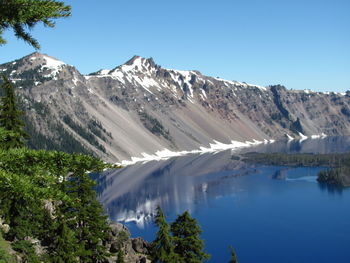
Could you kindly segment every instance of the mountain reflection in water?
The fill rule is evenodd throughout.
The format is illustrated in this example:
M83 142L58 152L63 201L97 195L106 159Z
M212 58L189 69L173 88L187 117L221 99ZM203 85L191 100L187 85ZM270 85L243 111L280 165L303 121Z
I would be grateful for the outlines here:
M237 153L230 150L220 152L177 157L161 161L153 161L145 163L140 163L120 169L104 173L98 177L98 186L97 190L99 198L112 220L127 222L133 221L140 227L144 227L144 224L152 220L155 210L158 205L169 208L175 213L180 213L186 210L193 210L197 204L205 204L208 200L228 195L233 195L245 188L245 181L239 180L234 180L235 177L255 174L259 173L261 168L253 165L249 166L241 161L237 161L234 157ZM350 151L350 137L327 137L323 139L309 139L302 141L279 141L272 144L267 144L241 150L241 152L255 151L260 152L301 153L319 153L342 152ZM336 193L342 190L320 185L321 189ZM287 168L279 168L274 173L282 172ZM310 178L306 180L316 180Z
M212 198L218 195L229 194L235 191L239 190L239 185L232 184L231 178L237 176L249 174L255 169L247 168L245 164L231 159L231 151L225 151L214 154L193 155L178 157L163 161L154 161L143 164L138 164L114 171L106 173L98 179L98 189L99 199L105 207L109 214L111 219L124 222L133 221L137 222L140 227L151 218L157 206L166 207L172 206L177 213L187 209L191 209L194 203L205 202L207 198ZM226 175L216 178L215 174L221 171L229 171ZM215 191L217 184L221 185L219 194Z

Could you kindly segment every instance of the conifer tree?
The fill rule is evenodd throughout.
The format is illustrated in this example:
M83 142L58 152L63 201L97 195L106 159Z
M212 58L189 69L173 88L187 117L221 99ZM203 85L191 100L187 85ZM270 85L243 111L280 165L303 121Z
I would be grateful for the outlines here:
M58 18L70 16L71 7L66 5L62 2L53 0L0 0L0 44L5 44L6 40L2 36L4 30L12 29L17 37L23 40L38 50L40 47L38 41L32 37L26 29L31 30L37 23L42 22L45 26L52 27L55 25L53 20Z
M107 221L107 217L103 213L103 208L96 198L96 193L93 188L95 184L85 172L79 171L75 175L68 180L69 185L68 190L71 196L75 201L71 208L67 209L72 211L70 216L76 225L76 236L80 246L80 250L79 255L81 263L90 262L103 262L109 254L106 248L102 243L107 240L109 227Z
M155 223L158 227L159 229L156 235L156 239L153 241L152 245L153 249L152 256L152 262L170 263L174 263L179 262L176 260L176 256L174 253L174 247L173 243L172 238L169 232L170 228L166 221L165 216L161 208L158 205L157 210L157 214L155 218Z
M209 259L210 255L204 252L204 243L202 239L201 241L200 235L202 231L194 218L191 217L188 211L186 211L181 215L179 215L175 221L171 225L171 231L173 235L175 247L174 252L179 255L180 259L178 262L195 263L199 263Z
M11 132L12 136L7 136L7 138L3 143L2 148L8 149L11 148L17 148L24 147L25 143L24 144L24 139L27 135L23 128L24 127L24 123L21 119L23 112L18 109L16 102L16 98L14 88L10 81L5 77L3 77L3 81L2 88L4 91L4 96L0 98L0 127L6 131Z
M62 218L58 221L59 225L54 234L53 244L51 246L52 251L50 257L50 262L57 263L78 263L77 257L77 253L79 250L78 243L74 231L69 228Z
M229 247L231 256L229 263L238 263L238 261L233 247L231 246Z

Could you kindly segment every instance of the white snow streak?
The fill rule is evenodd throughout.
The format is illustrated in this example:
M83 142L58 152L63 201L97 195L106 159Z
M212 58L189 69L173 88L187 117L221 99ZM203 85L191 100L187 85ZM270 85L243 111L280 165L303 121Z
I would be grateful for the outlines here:
M287 137L289 141L291 141L295 139L288 134L286 134Z
M221 143L221 142L214 140L212 144L211 142L208 147L201 147L197 150L187 151L173 152L166 148L162 150L158 151L153 154L141 153L142 157L131 157L131 160L123 160L119 165L126 166L131 165L140 162L159 161L168 159L172 157L180 156L192 154L215 153L226 150L232 150L251 146L256 145L263 143L262 141L255 140L251 141L241 142L232 140L230 144Z

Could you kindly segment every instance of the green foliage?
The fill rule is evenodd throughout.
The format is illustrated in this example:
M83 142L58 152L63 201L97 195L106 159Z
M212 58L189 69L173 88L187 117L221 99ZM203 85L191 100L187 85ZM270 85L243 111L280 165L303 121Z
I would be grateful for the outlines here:
M29 241L24 240L21 240L17 241L12 244L12 248L16 251L19 252L24 255L24 258L25 262L32 263L41 263L41 261L38 255L36 255L35 250L33 246Z
M117 258L116 263L125 263L124 254L122 250L119 250L117 254Z
M0 127L0 149L4 149L15 148L16 144L16 139L18 138L18 134L14 133L16 132L6 130Z
M14 263L16 262L14 257L9 253L10 247L8 243L4 240L2 236L1 231L0 232L0 263Z
M202 262L210 258L209 254L203 253L204 245L203 239L201 241L200 235L202 231L199 226L196 220L190 216L189 212L185 211L182 215L179 215L175 221L171 225L171 231L173 235L175 247L174 251L180 258L179 262L193 263L197 263Z
M53 20L58 18L70 16L71 7L66 5L62 2L51 0L0 0L0 44L5 44L6 42L2 35L4 30L13 29L16 37L23 40L31 45L36 49L40 48L38 41L34 39L26 29L32 29L37 23L42 22L45 26L52 27L55 25Z
M42 244L46 244L49 256L46 262L99 262L104 260L108 254L103 244L107 239L107 233L109 229L106 218L103 214L102 208L96 199L96 195L93 189L95 183L90 178L86 171L100 171L111 166L96 158L80 154L70 154L59 152L37 151L24 148L20 149L0 150L0 212L4 217L6 223L10 225L10 231L5 235L8 240L24 241L27 236L39 239ZM30 256L31 251L26 242L20 242L16 248L19 251L23 251ZM52 204L52 210L45 208L47 203Z
M77 262L77 259L79 247L77 239L73 230L67 226L67 224L63 221L57 221L58 225L56 229L57 238L54 239L52 245L50 249L50 254L51 262L58 263L73 263Z
M231 257L229 263L238 263L238 261L233 247L231 246L229 246Z
M40 172L45 172L53 178L58 179L63 176L65 179L68 175L73 176L77 176L83 174L87 171L100 171L105 168L112 166L109 164L105 164L102 160L89 156L81 154L68 154L63 152L53 151L46 151L42 150L38 151L26 149L12 149L8 151L0 151L0 169L10 172L18 172L25 173L29 176L33 176Z
M24 124L20 117L22 116L23 112L17 109L16 100L14 89L10 81L5 77L3 77L3 81L2 88L4 91L4 96L0 98L0 126L5 130L10 132L8 133L2 132L2 141L1 148L5 149L14 148L19 148L24 146L24 139L27 135L23 128Z
M93 188L95 184L89 176L88 171L100 171L111 166L93 157L80 154L68 154L60 152L36 151L23 148L25 134L20 117L22 113L17 109L13 85L4 76L0 93L5 95L1 98L0 114L0 214L4 215L4 220L10 226L10 230L5 237L13 243L13 249L21 253L25 262L31 263L42 262L68 263L79 262L104 262L109 254L104 246L109 228L101 206L96 199L96 194ZM53 0L0 0L0 44L4 44L3 34L4 30L13 29L16 36L38 49L39 43L27 32L41 21L45 26L54 27L54 19L70 16L70 7L61 2ZM27 237L38 239L48 252L42 260L37 256L34 248ZM43 105L33 103L36 109L42 117L46 115ZM61 146L65 148L66 144L70 145L70 141L65 139L73 136L63 136ZM0 261L10 262L5 254L0 256ZM48 139L43 136L35 138L39 142L42 138L47 143ZM34 79L23 76L31 85ZM62 126L57 126L58 134L62 133ZM33 75L34 70L25 74ZM35 130L33 124L30 129Z
M74 137L71 133L67 132L61 124L57 123L51 123L50 128L50 130L55 130L57 133L57 142L56 140L48 139L47 144L47 149L54 150L58 150L70 153L76 153L93 154L92 152L88 150L76 139Z
M208 260L211 256L203 251L204 247L204 242L200 239L201 230L195 219L191 217L188 211L185 212L177 217L175 221L171 224L170 229L167 223L163 212L160 207L158 207L155 222L159 229L156 235L156 239L152 244L152 262L167 263L199 263ZM172 235L168 232L171 231Z
M41 227L45 220L47 215L42 207L43 207L43 199L54 195L58 195L57 191L52 193L49 189L43 187L51 185L53 182L45 182L43 177L39 176L32 178L28 176L11 173L0 170L0 210L3 215L5 220L11 227L9 233L6 234L7 239L14 240L15 238L19 239L23 239L28 236L40 236L43 230Z
M24 102L19 104L22 111L26 110L27 108L34 109L38 115L37 114L37 119L32 118L28 113L23 116L23 121L25 124L25 131L29 136L26 142L26 146L32 149L41 150L41 149L48 150L63 151L69 153L81 153L89 155L95 155L92 151L86 148L69 132L63 127L62 123L55 121L49 108L45 103L41 102L35 102L32 98L22 95L20 99ZM38 131L36 124L38 122L43 122L47 123L48 129L52 132L50 136L47 136Z
M71 197L75 199L73 203L68 206L64 205L62 211L71 213L70 217L72 221L76 222L73 224L77 226L77 237L78 241L82 246L78 254L81 262L101 262L109 255L103 245L102 241L107 240L109 227L107 223L107 216L104 216L102 207L96 199L96 193L92 188L95 184L89 177L87 174L82 174L68 181L67 187Z
M152 262L159 262L170 263L172 262L177 263L176 256L174 253L174 245L173 240L169 232L170 228L166 221L165 216L163 212L160 207L157 207L157 214L155 218L155 223L158 227L159 229L156 235L156 239L153 241L152 246Z

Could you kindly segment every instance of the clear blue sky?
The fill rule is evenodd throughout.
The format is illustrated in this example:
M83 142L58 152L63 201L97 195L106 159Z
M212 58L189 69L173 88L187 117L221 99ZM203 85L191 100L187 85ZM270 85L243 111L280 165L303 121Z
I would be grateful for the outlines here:
M318 91L341 91L350 90L350 0L215 0L179 0L175 1L159 0L71 0L65 2L72 5L72 18L57 20L55 29L36 27L32 33L40 41L42 48L40 52L48 54L77 67L84 75L104 68L112 68L123 63L135 55L146 57L153 57L156 63L164 67L186 70L195 69L207 75L262 85L282 84L291 89L310 89ZM10 31L5 33L8 45L0 47L0 62L6 62L24 56L35 50L13 37Z

